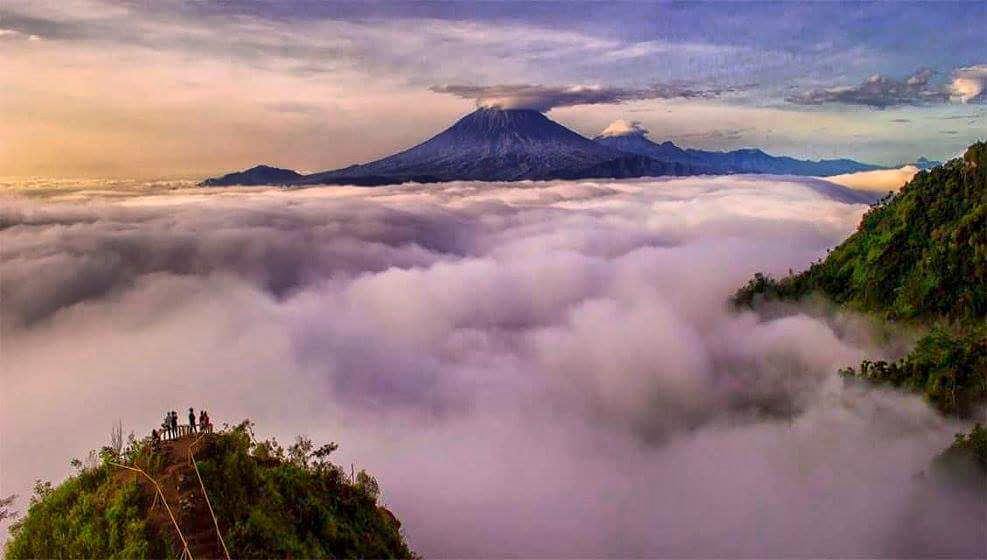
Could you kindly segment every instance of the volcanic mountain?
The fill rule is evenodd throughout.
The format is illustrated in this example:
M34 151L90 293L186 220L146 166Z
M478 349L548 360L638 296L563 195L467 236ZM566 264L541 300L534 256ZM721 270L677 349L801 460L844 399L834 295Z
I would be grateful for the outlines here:
M708 151L692 149L683 149L668 141L658 144L646 137L647 131L639 127L628 127L613 131L612 127L593 140L598 143L611 148L648 157L662 161L681 164L710 173L721 174L741 173L825 176L878 169L882 168L848 159L819 160L821 161L801 160L783 156L772 156L758 149L744 149L727 152Z
M203 181L202 186L219 186L253 184L303 185L308 184L344 184L368 186L409 182L436 182L460 180L501 181L632 177L746 172L759 173L832 174L874 168L848 160L846 165L834 164L832 173L792 172L798 162L822 167L825 162L802 162L788 158L775 158L759 151L722 153L680 149L669 142L658 145L645 138L599 138L591 140L551 120L539 111L528 109L480 108L462 118L443 132L412 148L376 161L308 175L299 175L292 171L264 166ZM748 160L759 163L743 163Z
M593 177L632 177L650 175L691 174L696 171L687 165L672 164L620 151L594 142L549 119L541 112L526 109L508 110L481 108L462 118L446 130L421 144L399 153L373 162L306 176L297 183L316 183L380 184L409 181L428 182L459 180L504 181Z

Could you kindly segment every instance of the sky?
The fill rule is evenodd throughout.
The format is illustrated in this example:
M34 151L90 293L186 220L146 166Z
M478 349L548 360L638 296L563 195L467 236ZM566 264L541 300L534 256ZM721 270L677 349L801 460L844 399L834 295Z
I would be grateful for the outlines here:
M201 177L265 163L306 171L324 170L371 160L413 145L438 132L479 104L532 107L585 135L593 137L617 119L640 122L654 140L707 149L762 148L771 153L813 158L848 157L877 164L899 165L923 156L938 160L954 156L985 134L985 108L987 3L857 3L438 3L216 2L65 0L4 0L0 8L0 177Z

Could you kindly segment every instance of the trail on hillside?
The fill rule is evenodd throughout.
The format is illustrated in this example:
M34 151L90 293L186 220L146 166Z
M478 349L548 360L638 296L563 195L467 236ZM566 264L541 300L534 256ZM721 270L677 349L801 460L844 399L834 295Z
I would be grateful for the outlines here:
M194 451L203 438L210 438L211 434L201 434L196 437L189 436L161 442L160 454L164 459L164 468L154 479L141 469L114 463L120 470L116 475L120 484L135 480L147 491L162 498L163 504L156 499L148 513L148 521L160 535L176 535L191 559L209 559L230 558L220 532L220 527L209 502L207 492L194 464Z

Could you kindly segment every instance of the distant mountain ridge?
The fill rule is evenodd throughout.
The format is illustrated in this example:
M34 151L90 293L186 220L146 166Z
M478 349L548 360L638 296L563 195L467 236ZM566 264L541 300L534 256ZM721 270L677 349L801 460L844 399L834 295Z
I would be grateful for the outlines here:
M593 139L598 143L623 151L651 157L660 160L684 164L716 174L751 173L758 174L762 173L813 176L826 176L879 169L882 167L844 159L820 160L821 161L801 160L783 156L772 156L758 149L743 149L727 152L721 152L690 149L683 149L668 141L659 144L652 141L644 135L644 131L633 130L623 134L602 135Z
M911 164L921 169L927 170L936 167L940 166L944 163L942 161L934 160L930 160L923 156L917 159L916 161Z
M218 178L207 179L200 184L204 186L244 185L251 186L287 183L297 180L305 176L295 171L263 165L259 165L244 171L231 173Z
M680 149L670 142L657 144L640 135L599 137L594 140L584 137L534 110L481 108L462 118L447 129L422 143L399 153L368 163L306 175L285 169L263 166L202 181L202 186L346 184L368 186L409 182L438 182L460 180L502 181L605 178L738 173L765 173L811 175L829 175L879 168L850 160L829 160L810 162L768 155L756 149L722 153Z

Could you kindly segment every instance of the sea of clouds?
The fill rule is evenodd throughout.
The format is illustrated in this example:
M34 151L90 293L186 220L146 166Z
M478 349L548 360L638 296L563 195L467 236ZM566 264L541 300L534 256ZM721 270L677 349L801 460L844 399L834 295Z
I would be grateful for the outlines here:
M964 427L939 416L914 396L842 383L834 371L863 359L895 357L907 343L875 336L864 320L823 309L781 309L767 317L729 311L726 298L756 270L781 274L817 259L851 232L867 208L853 192L815 179L731 176L664 179L500 184L463 182L378 188L196 189L177 183L127 186L40 182L5 187L0 207L2 367L0 399L0 493L27 493L34 478L60 479L69 473L68 460L100 445L117 419L141 435L156 425L165 410L205 407L216 422L254 419L259 434L289 442L296 433L342 444L336 460L373 471L413 548L427 557L721 556L730 557L978 555L984 550L984 498L938 486L925 474L930 460Z

